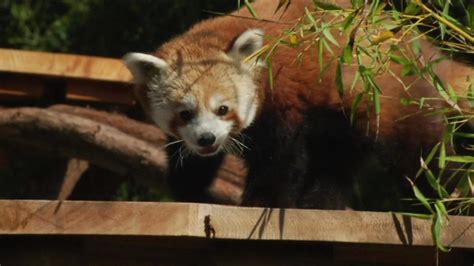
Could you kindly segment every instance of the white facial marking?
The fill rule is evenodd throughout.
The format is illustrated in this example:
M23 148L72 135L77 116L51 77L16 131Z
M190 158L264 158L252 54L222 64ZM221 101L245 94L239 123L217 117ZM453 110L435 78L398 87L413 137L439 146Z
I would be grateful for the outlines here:
M178 129L179 134L180 134L188 147L195 152L204 156L209 154L201 154L203 147L199 146L198 141L201 136L205 133L210 133L214 135L216 139L212 147L216 148L215 152L208 155L212 155L216 153L222 148L225 143L227 139L228 135L232 128L232 122L223 120L213 112L206 110L200 112L186 125Z

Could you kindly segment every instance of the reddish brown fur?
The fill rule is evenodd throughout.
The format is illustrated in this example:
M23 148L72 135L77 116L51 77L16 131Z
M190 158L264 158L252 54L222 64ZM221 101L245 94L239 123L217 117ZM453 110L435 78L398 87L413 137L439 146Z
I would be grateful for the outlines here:
M349 115L354 96L347 92L342 98L335 85L335 64L325 71L325 75L321 77L317 56L306 55L300 63L295 63L299 50L280 46L272 58L273 74L273 90L269 88L268 71L258 73L256 82L260 89L256 100L260 103L257 116L271 118L263 122L263 129L256 126L248 129L259 133L255 145L262 150L249 160L254 163L249 169L249 179L256 180L249 193L256 197L249 197L247 204L256 205L260 198L263 206L293 207L298 206L296 202L290 200L292 192L289 188L294 178L305 177L300 163L304 159L287 162L291 156L297 158L305 148L307 143L293 143L299 140L298 136L291 136L280 141L278 134L269 139L267 144L257 141L266 141L267 133L286 131L279 128L272 129L274 118L279 124L274 127L298 128L315 107L336 110L343 110ZM282 14L282 10L274 14L278 1L261 0L252 5L262 19L284 22L282 23L260 22L253 19L246 9L235 11L234 15L247 18L240 18L229 16L206 20L194 26L189 32L178 37L163 45L155 54L166 61L177 74L186 76L182 81L193 83L184 85L190 87L199 84L197 91L193 91L200 104L199 108L209 109L209 98L221 89L224 96L232 97L229 83L222 88L213 87L226 79L226 70L230 67L239 68L230 62L223 59L221 54L230 50L235 39L242 33L251 28L258 28L263 30L267 36L278 36L282 31L295 23L304 13L304 7L311 6L311 0L294 0L288 9ZM356 127L361 132L365 132L369 123L369 134L389 143L401 144L404 153L397 162L402 169L414 168L414 158L418 158L420 151L439 141L444 129L440 116L427 116L415 106L407 107L400 103L401 96L413 99L438 96L434 88L425 81L419 81L411 87L409 93L404 91L403 87L391 74L385 74L378 77L377 82L382 90L380 124L377 129L375 115L366 118L366 103L362 102L356 114ZM464 80L468 74L472 75L472 68L452 61L444 61L437 69L439 76L450 83L463 96L468 86ZM343 70L343 82L346 88L350 87L357 69L346 65ZM235 112L231 110L223 119L235 121L232 133L240 133L243 123ZM421 41L424 58L438 57L439 53L428 41ZM171 131L177 135L179 127L184 125L177 115L170 124ZM399 77L402 69L400 65L392 64L391 71ZM347 36L339 36L339 43L346 43ZM350 0L340 0L339 3L348 7ZM413 77L404 78L406 85L414 81ZM274 146L285 154L274 155ZM330 163L323 154L321 164ZM325 55L324 62L329 62L329 55ZM286 168L292 168L291 171L282 173ZM343 147L338 147L340 152L345 152ZM313 206L326 207L323 203ZM334 49L336 54L341 54L340 50ZM281 164L281 168L274 169L277 164ZM337 173L349 175L342 170ZM346 168L344 164L335 167ZM333 146L328 147L324 146L329 151ZM324 172L319 178L325 178ZM310 160L309 164L318 163ZM444 104L438 101L439 107ZM292 154L286 157L287 151ZM320 173L312 173L311 177Z
M262 89L260 101L265 103L261 107L261 111L272 112L281 112L289 127L300 123L306 110L314 106L322 106L334 108L345 108L349 113L354 95L346 95L342 100L335 86L335 66L325 73L320 83L316 82L319 75L319 69L316 58L307 55L300 65L294 63L298 50L281 46L273 58L274 90L268 89L267 74L263 72L260 80ZM219 51L228 50L236 36L250 28L262 28L267 36L277 36L288 24L261 22L250 19L231 17L221 17L202 22L196 25L187 33L165 44L155 54L171 64L176 70L183 63L194 61L202 62L206 60L212 64L221 61L217 55ZM400 96L408 96L398 81L389 74L385 74L378 79L379 85L383 89L382 110L380 120L379 136L383 138L403 139L407 144L418 147L425 142L431 142L439 137L443 130L439 123L432 118L421 115L413 115L419 111L414 107L407 107L400 104ZM294 1L282 16L281 12L273 14L278 1L259 1L253 5L261 18L282 21L291 25L303 14L303 9L310 1ZM441 64L441 77L446 78L457 76L467 75L472 69L453 62ZM434 96L435 92L427 82L419 81L410 92L412 98ZM355 70L348 67L344 71L346 87L350 86ZM359 127L365 128L367 124L365 120L365 108L361 108L359 116ZM436 53L429 43L423 41L424 51L428 57ZM234 13L235 16L251 17L247 10L243 9ZM375 136L375 117L371 117L371 132ZM401 69L397 64L392 67L393 73L400 73ZM466 84L461 84L457 81L452 84L462 88ZM408 118L398 122L394 121L408 115L412 115ZM420 124L424 125L425 130L419 130ZM337 1L344 4L348 1Z

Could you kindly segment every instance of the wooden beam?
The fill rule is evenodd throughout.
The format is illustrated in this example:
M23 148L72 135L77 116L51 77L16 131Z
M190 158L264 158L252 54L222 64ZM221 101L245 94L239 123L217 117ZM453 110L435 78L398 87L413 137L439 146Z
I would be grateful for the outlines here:
M344 211L255 208L232 207L218 205L179 203L124 202L103 202L65 201L57 213L53 213L58 201L0 200L0 235L61 235L138 236L210 238L233 240L260 239L265 240L312 241L338 243L383 244L419 246L432 246L431 221L427 220L413 219L389 213ZM474 217L451 216L448 224L443 230L443 243L451 247L474 249Z
M0 72L4 72L41 75L59 77L98 80L105 81L128 82L132 79L131 74L119 59L65 54L55 53L37 52L9 49L0 49Z

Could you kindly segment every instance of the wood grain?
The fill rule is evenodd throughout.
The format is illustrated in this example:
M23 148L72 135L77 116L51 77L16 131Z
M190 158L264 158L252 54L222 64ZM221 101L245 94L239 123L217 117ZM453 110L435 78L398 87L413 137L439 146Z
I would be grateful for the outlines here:
M129 82L132 78L130 73L119 59L65 54L27 51L8 49L0 49L0 71L15 73L32 74L61 77L108 81Z
M86 160L120 175L130 175L151 186L160 185L164 182L163 177L167 169L167 155L162 149L158 149L147 142L127 134L113 127L86 118L46 109L24 107L26 108L12 108L0 112L0 142L7 142L34 147L49 153L56 153L65 157L72 157Z
M0 235L91 235L177 237L185 237L206 238L204 217L209 217L209 225L214 228L216 239L237 240L259 239L264 240L312 241L338 243L387 244L407 246L432 246L431 221L405 218L389 213L342 211L250 208L203 204L134 202L100 202L66 201L55 215L53 211L58 201L0 200ZM451 216L449 224L443 230L443 243L451 247L474 249L474 217Z

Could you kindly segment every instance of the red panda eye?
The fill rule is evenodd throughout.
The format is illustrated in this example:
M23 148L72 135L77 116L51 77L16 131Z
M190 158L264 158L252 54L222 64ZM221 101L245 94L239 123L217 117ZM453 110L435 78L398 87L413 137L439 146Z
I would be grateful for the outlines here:
M222 116L223 116L227 114L229 109L228 107L229 106L223 105L219 107L217 111L217 115Z
M188 110L184 110L184 111L179 112L179 115L182 120L186 122L191 120L193 118L193 114L192 112Z

